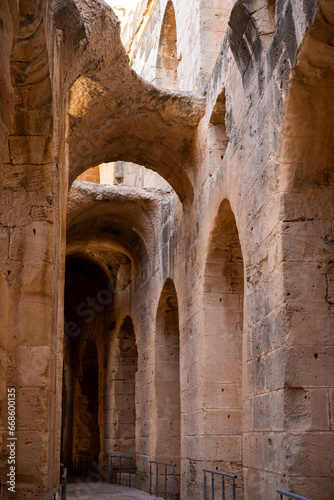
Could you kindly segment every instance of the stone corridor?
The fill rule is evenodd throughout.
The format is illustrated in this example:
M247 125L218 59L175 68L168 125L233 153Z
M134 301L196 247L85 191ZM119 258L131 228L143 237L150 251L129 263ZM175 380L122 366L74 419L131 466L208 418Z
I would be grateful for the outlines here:
M131 457L137 491L106 484L70 484L68 498L148 498L151 462L175 463L176 500L201 500L204 486L203 468L235 476L238 500L277 500L277 487L317 500L334 500L334 0L140 0L124 26L104 0L0 0L0 500L39 499L59 484L61 463L73 474L84 474L81 466L95 464L102 478L110 477L112 455ZM8 475L16 487L8 488Z

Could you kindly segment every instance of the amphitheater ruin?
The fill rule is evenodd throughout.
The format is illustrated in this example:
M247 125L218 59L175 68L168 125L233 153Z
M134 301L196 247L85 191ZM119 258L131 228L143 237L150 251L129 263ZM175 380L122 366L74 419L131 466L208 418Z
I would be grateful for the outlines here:
M115 4L115 11L102 0L0 0L0 290L0 499L40 499L59 484L61 463L73 476L93 473L108 482L111 455L132 456L134 487L149 492L150 460L175 464L176 499L202 500L205 469L236 475L236 500L278 500L277 488L317 500L334 500L334 1L326 0L142 0L121 26L122 9ZM168 469L168 495L171 499L172 471ZM226 480L227 493L231 494L231 482Z

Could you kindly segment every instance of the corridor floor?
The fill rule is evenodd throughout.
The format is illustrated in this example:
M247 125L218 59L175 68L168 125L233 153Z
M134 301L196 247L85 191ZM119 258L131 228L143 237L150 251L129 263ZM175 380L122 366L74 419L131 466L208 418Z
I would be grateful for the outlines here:
M84 500L145 500L149 499L153 500L157 497L151 496L147 493L136 489L109 483L107 482L88 482L82 479L78 479L73 482L70 482L67 486L67 500L73 500L77 499Z

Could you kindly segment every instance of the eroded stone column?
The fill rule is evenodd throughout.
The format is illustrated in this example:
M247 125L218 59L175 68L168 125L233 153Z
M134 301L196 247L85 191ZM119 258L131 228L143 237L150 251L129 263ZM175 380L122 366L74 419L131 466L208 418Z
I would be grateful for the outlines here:
M56 329L57 315L54 308L57 302L58 236L58 195L57 191L58 175L55 149L51 83L48 60L48 48L45 41L46 24L45 17L47 6L21 2L19 37L11 56L11 76L15 86L15 111L13 123L5 150L1 204L1 221L8 244L3 260L8 288L8 356L7 385L16 388L16 492L8 494L8 498L18 499L31 495L35 497L42 496L57 483L58 477L53 476L53 460L55 433L55 390L57 342ZM48 42L52 46L53 35Z

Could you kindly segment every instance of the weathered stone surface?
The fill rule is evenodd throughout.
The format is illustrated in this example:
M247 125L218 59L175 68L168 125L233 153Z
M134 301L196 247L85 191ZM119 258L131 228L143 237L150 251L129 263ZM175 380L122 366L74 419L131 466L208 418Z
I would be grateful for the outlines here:
M305 2L252 0L142 1L122 33L129 56L121 43L119 21L103 0L56 0L40 2L21 0L0 5L0 195L0 340L1 484L8 471L6 387L17 387L17 498L39 498L59 482L60 460L71 468L76 456L94 463L88 471L108 479L111 453L132 455L136 487L148 489L150 458L176 463L177 498L196 500L203 494L203 467L235 473L238 498L274 500L279 486L318 500L333 498L334 353L333 198L334 7L328 0ZM157 172L143 175L144 166ZM11 498L3 487L0 496Z

